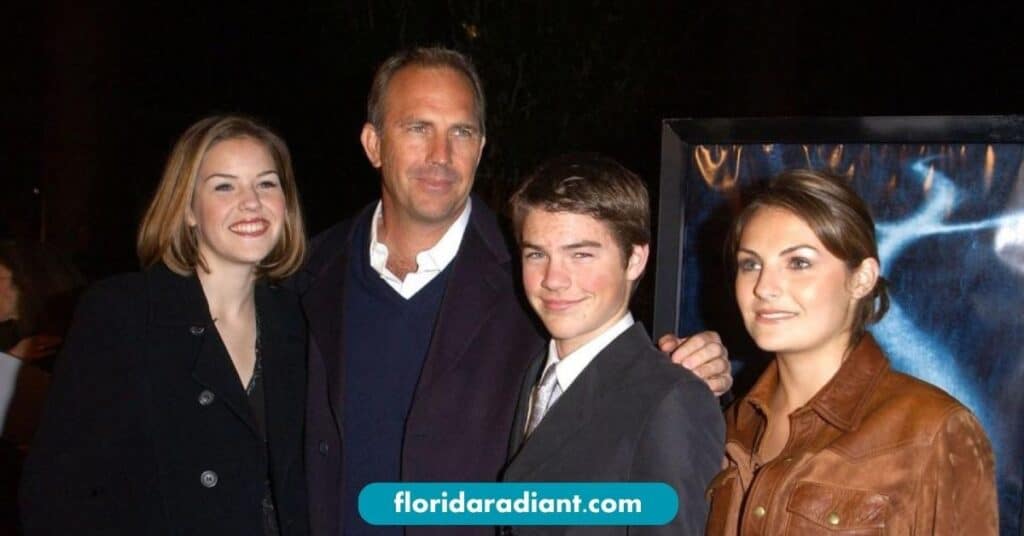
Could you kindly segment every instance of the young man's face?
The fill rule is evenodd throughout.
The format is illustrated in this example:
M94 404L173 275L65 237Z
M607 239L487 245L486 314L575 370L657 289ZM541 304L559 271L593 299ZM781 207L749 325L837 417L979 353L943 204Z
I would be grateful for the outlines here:
M627 255L623 253L606 223L587 215L531 209L522 223L523 282L528 299L555 341L560 357L564 357L609 328L626 313L633 283L643 274L649 251L648 245L634 245Z

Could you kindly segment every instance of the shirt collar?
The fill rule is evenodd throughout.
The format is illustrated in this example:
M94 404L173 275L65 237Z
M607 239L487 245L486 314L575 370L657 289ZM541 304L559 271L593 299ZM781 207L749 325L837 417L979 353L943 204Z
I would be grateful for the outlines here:
M846 431L851 431L858 427L866 411L867 401L879 379L889 367L889 362L870 334L865 334L834 376L804 407L796 411L801 411L808 408L833 425ZM778 384L778 363L774 359L746 396L741 411L742 418L761 418L770 406L769 402Z
M627 310L623 317L603 332L560 360L559 361L556 345L553 339L549 342L548 358L545 364L545 369L553 364L558 363L556 371L558 382L564 392L600 352L620 335L631 327L634 323L634 318Z
M416 255L417 265L416 273L439 272L445 269L455 257L460 246L470 218L472 199L467 198L465 207L462 212L436 244L430 248L420 252ZM391 278L397 279L386 267L389 252L387 246L378 240L378 226L382 219L382 202L378 202L371 221L370 232L370 265L379 274L386 279Z

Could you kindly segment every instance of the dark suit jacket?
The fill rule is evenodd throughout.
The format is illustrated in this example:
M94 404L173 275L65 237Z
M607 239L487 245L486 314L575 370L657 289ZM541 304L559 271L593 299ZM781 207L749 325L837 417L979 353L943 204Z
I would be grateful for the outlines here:
M283 535L308 533L301 443L305 393L305 334L297 299L286 289L257 285L255 298L261 321L261 353L266 404L267 449L256 429L243 388L210 316L198 279L176 275L162 265L141 273L119 276L97 284L82 300L58 363L43 419L23 471L20 504L25 534L168 534L253 535L261 533L262 507L268 465Z
M543 355L535 360L521 389L511 441L513 456L503 476L504 481L558 481L666 482L679 494L679 513L670 524L663 526L633 527L562 527L540 526L515 528L515 534L702 534L707 513L704 489L719 470L724 451L724 421L718 403L706 384L689 371L673 364L655 347L638 322L619 336L597 355L551 408L529 438L524 441L523 430L532 391L547 357Z
M545 344L532 317L527 313L517 289L518 271L494 215L480 199L474 199L470 220L450 274L442 304L406 424L400 472L404 481L495 481L507 457L508 438L517 392L531 359ZM300 291L310 330L309 379L306 452L312 527L315 535L341 535L341 445L344 360L341 329L344 314L360 314L342 310L346 265L355 222L348 220L324 232L314 242L311 260L294 283ZM406 534L493 534L493 527L409 527ZM370 205L358 218L371 218L374 206Z

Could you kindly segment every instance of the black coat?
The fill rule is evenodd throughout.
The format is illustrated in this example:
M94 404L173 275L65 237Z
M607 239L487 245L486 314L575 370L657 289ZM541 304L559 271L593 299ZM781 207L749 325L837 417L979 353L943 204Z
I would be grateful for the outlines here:
M256 305L261 321L261 354L266 404L267 447L258 434L243 387L212 321L198 279L176 275L162 265L144 272L116 277L97 284L81 301L58 364L42 422L24 468L19 502L25 534L175 534L254 535L262 533L261 513L268 466L283 535L308 533L302 448L305 383L305 332L297 300L288 290L257 284Z
M520 275L494 215L479 198L474 199L469 223L453 264L429 348L406 424L400 472L403 481L496 481L507 456L508 441L518 390L532 357L542 349L544 341L530 313L526 310L516 283ZM344 314L359 314L342 310L347 255L355 226L350 220L328 230L315 240L313 253L306 269L296 279L310 328L309 379L306 452L313 534L332 535L341 534L342 504L341 444L344 359L341 328ZM494 527L407 527L406 535L493 535ZM359 217L370 218L374 207L370 205Z

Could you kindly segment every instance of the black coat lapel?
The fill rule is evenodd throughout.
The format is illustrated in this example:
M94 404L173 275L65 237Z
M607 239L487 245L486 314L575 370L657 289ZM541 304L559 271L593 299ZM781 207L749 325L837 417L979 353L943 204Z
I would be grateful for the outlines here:
M236 370L220 337L212 325L199 337L199 346L192 372L193 378L200 384L211 391L216 397L224 402L235 415L247 425L255 435L259 433L249 407L247 398Z
M295 417L304 414L305 398L305 343L301 319L284 316L301 314L296 302L292 302L289 308L285 296L277 295L288 291L258 285L256 289L256 302L260 317L260 333L261 357L266 404L266 430L272 469L276 482L286 482L286 476L291 467L295 466L299 453L297 438L303 437L302 420Z
M208 304L198 279L194 276L180 276L161 265L147 271L153 299L152 315L154 328L165 332L159 337L166 337L165 343L156 345L154 352L157 359L176 360L183 359L190 360L193 379L220 399L241 420L247 424L254 434L258 434L241 382L210 316ZM169 352L175 353L189 347L188 355L163 355ZM191 342L182 345L183 339Z

